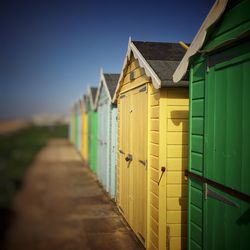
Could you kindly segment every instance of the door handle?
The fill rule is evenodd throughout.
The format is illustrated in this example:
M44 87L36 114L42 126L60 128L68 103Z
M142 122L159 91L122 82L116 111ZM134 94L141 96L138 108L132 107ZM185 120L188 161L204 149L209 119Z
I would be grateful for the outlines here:
M133 159L131 154L129 154L125 157L125 161L129 162L133 160L131 159Z

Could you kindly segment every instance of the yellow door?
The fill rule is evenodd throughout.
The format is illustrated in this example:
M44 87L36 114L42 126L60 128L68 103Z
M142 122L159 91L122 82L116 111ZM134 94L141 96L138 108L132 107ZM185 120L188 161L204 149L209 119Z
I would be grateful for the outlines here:
M131 139L131 153L133 158L132 162L132 166L133 178L134 179L133 184L133 189L134 207L133 211L134 217L133 224L133 228L136 233L144 244L146 239L146 231L147 225L146 221L147 209L147 143L148 138L147 133L148 112L147 97L148 99L147 90L147 86L145 85L134 90L131 94L131 107L130 111L131 115L131 130L132 134Z
M120 129L121 133L120 134L119 162L120 180L120 207L124 215L128 222L132 221L131 220L130 218L129 207L129 188L132 183L129 177L129 164L131 163L126 161L125 158L129 151L130 139L130 116L129 112L130 102L130 96L125 94L120 96Z
M119 175L120 203L119 205L126 219L134 231L144 244L145 243L146 237L146 233L147 195L147 124L148 120L147 113L148 115L147 104L147 95L146 86L143 86L130 91L120 96L120 106L119 110L120 114L120 139L119 152Z

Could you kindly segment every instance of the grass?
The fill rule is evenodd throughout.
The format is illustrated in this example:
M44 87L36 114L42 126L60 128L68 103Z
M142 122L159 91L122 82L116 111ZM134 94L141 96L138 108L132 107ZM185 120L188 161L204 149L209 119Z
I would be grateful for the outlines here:
M45 146L50 138L67 138L67 125L60 125L53 127L40 127L32 126L15 132L10 134L4 135L0 135L0 209L8 209L11 205L11 203L18 189L22 183L23 178L26 171L28 167L32 162L34 158L40 149Z

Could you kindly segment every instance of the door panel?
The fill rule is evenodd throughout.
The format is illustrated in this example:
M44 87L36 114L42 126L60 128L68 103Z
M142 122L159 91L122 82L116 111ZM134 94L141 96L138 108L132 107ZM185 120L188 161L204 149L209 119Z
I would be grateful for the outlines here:
M120 175L120 207L122 208L125 217L134 231L144 243L146 239L146 212L147 184L147 112L147 95L146 88L142 91L142 87L128 92L120 98L120 108L119 112L120 116L120 145L119 149L123 151L125 154L119 153ZM132 157L132 161L126 162L125 158L129 153Z
M221 62L210 68L207 77L208 83L206 87L206 101L205 144L204 150L205 152L204 175L207 178L213 180L243 193L250 195L250 156L249 152L250 144L250 114L249 110L250 104L250 86L249 82L250 78L250 54L241 54L225 62ZM204 243L205 249L249 249L250 217L250 205L219 190L208 187L222 198L208 196L204 201ZM227 199L238 205L238 207L232 206L224 200ZM219 60L218 53L215 60Z
M128 203L129 197L129 177L128 179L129 173L129 169L127 168L127 164L125 160L125 157L128 151L129 138L128 133L129 135L129 127L130 129L129 122L130 120L128 114L130 113L128 112L129 106L129 101L130 97L126 95L122 95L120 99L120 130L121 132L120 137L119 160L120 170L119 168L120 174L120 206L124 214L125 218L129 221L129 210L128 206L129 202Z
M131 110L132 130L132 144L131 146L133 158L133 166L134 188L134 215L135 231L141 238L146 239L146 209L147 187L147 113L147 95L146 86L136 89L132 94L132 106Z

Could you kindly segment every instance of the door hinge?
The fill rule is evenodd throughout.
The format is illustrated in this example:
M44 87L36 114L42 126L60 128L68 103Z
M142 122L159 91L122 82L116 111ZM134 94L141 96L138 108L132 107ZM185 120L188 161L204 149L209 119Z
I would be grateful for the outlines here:
M138 160L138 162L142 164L142 166L143 164L146 169L147 165L147 160Z
M145 240L141 233L138 232L138 235L143 244L145 245Z
M170 248L170 230L169 226L166 226L166 250L169 250Z
M125 152L123 152L120 148L119 151L121 154L125 154Z
M121 207L120 205L119 208L122 212L124 215L124 212L122 208Z
M140 89L139 88L139 92L142 92L147 91L147 86L146 85L144 86Z

